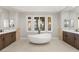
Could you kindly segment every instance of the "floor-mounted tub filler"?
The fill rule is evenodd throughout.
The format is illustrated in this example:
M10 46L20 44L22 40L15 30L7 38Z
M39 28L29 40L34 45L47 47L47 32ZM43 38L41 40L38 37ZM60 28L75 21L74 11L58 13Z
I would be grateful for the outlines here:
M28 36L30 42L33 43L38 44L42 44L50 42L51 38L51 34L49 33L43 33L41 34L29 35Z

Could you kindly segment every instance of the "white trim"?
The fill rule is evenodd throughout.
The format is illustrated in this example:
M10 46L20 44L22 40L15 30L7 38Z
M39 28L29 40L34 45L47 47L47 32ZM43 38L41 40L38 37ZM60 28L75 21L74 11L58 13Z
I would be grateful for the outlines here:
M43 32L53 32L53 20L51 15L27 15L26 18L27 32L37 32L39 31L35 31L34 28L34 17L45 17L45 31L40 31ZM32 31L28 31L28 17L31 17L32 25ZM51 17L51 31L48 31L48 17Z

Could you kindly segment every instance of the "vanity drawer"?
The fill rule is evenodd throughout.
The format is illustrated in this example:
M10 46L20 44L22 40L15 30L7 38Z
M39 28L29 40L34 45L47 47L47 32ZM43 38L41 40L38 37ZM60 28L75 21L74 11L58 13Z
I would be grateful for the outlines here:
M4 44L3 35L0 35L0 50L4 48Z
M75 34L75 46L78 50L79 48L79 34Z
M67 32L63 32L63 40L67 43L73 46L75 46L75 34L73 33Z

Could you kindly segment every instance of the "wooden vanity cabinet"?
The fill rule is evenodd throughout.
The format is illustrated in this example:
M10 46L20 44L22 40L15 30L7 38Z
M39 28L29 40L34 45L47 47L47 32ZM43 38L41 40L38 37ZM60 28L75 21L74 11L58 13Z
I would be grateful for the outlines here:
M67 43L73 46L75 45L74 42L75 44L74 34L69 32L63 32L63 40Z
M12 38L11 42L17 41L16 40L16 32L12 32L11 37Z
M74 42L75 44L74 34L72 33L67 33L68 37L67 38L68 45L69 43L70 45L75 46Z
M66 42L68 42L68 37L67 32L64 32L63 30L63 40Z
M78 50L79 48L79 34L75 34L75 46Z
M0 37L0 50L6 47L15 41L16 41L16 32L8 32L10 33L1 34Z
M3 35L0 35L0 50L4 48L3 39Z
M4 45L5 47L9 45L15 41L16 41L16 32L12 32L4 34Z
M11 45L11 33L8 33L4 34L4 45L5 47L9 45L10 43Z
M67 32L63 31L63 41L64 41L74 47L78 49L79 49L79 34L71 33L72 32Z
M66 32L63 31L63 41L67 42L67 36Z

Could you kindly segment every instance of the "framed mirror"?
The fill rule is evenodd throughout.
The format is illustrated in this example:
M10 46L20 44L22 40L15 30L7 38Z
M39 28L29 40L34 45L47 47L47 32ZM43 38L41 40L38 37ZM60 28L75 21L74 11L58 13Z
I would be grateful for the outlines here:
M3 27L5 28L9 28L9 20L5 19L3 21Z
M13 18L12 20L11 18L9 21L9 27L15 27L14 22Z
M65 19L64 22L64 27L70 27L70 20Z

